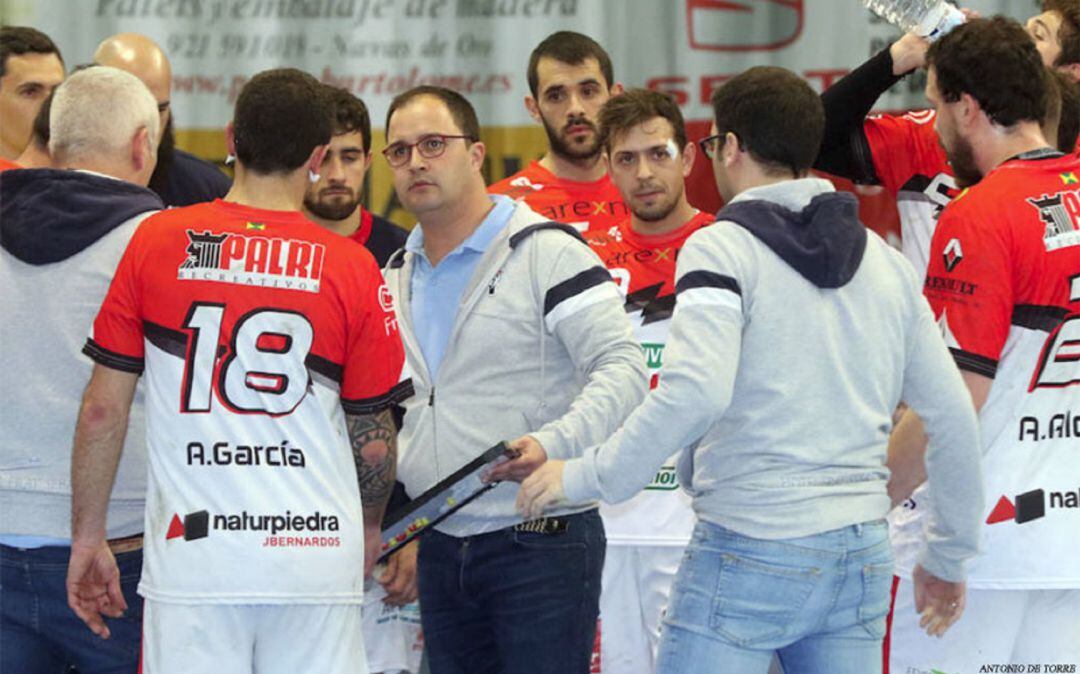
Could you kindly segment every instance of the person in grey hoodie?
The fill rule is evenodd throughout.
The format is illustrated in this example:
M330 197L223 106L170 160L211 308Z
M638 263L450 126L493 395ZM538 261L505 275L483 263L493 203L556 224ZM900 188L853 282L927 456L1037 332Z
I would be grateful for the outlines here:
M964 561L975 554L982 501L978 434L972 402L940 336L912 265L859 222L856 199L807 174L821 141L824 111L815 92L791 71L757 66L732 79L713 95L713 134L701 142L726 203L715 224L692 235L681 252L676 271L677 304L659 384L616 434L577 460L547 462L522 484L517 505L529 517L561 502L595 498L617 503L641 489L669 453L686 446L678 466L680 481L692 494L698 524L680 567L664 623L657 672L765 672L774 651L787 671L857 674L879 673L893 571L884 518L889 508L885 461L893 411L902 400L924 417L933 448L926 455L929 480L951 496L932 512L916 587L925 626L936 634L945 630L962 612Z
M147 467L141 393L137 396L133 424L110 503L107 536L118 563L126 615L108 620L112 637L105 643L90 633L68 607L65 580L71 541L71 443L83 387L92 367L80 351L125 248L140 221L163 207L160 198L146 187L154 167L160 123L154 98L137 77L113 68L99 67L77 72L58 88L52 101L50 151L57 169L15 169L0 174L0 285L4 290L0 311L0 360L6 384L0 388L0 429L4 439L0 459L0 670L6 672L63 672L74 666L83 672L134 671L138 665L143 605L135 590L142 564L142 536Z
M603 264L571 227L547 221L523 204L502 196L487 196L481 170L485 152L474 109L461 95L439 87L418 87L395 98L388 111L386 156L399 199L419 220L403 251L391 259L384 273L393 298L416 396L406 401L397 474L413 499L503 439L530 458L504 463L506 474L525 476L541 457L570 458L608 437L643 398L647 383L645 359L634 338L616 287ZM419 545L418 573L421 619L432 673L587 674L594 641L605 539L596 504L590 498L564 504L545 518L525 523L513 508L518 485L505 481L437 526ZM391 572L397 574L413 552L402 550Z

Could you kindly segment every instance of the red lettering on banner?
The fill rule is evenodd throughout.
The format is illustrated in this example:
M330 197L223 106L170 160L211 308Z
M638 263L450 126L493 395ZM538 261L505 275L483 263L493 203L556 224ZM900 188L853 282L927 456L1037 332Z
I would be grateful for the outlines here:
M713 91L719 88L725 82L733 77L733 75L715 75L713 76L702 76L700 84L700 99L702 104L710 104Z
M691 79L685 76L667 75L648 79L645 84L646 88L667 94L673 98L679 106L685 106L691 103ZM698 101L703 105L711 105L711 97L714 91L736 75L736 73L704 75L699 78L697 84ZM850 72L848 69L839 68L802 71L802 77L822 91L832 86L836 81Z
M646 88L663 93L667 94L673 98L677 105L684 106L689 103L689 94L683 89L676 86L687 84L687 78L680 76L669 76L652 78L646 81Z
M821 70L805 71L803 75L807 80L817 79L821 79L821 92L832 86L836 80L851 72L847 69L839 68L837 69L825 69Z

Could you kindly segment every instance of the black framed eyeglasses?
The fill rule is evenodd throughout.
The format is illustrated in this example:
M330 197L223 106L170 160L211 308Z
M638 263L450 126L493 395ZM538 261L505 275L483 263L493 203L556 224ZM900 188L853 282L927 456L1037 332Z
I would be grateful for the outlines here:
M477 142L476 138L466 135L429 134L422 137L415 143L394 142L381 152L392 167L401 167L408 163L411 158L414 147L422 158L433 159L442 155L446 149L449 139L462 139L468 142Z
M723 133L718 133L699 140L698 144L703 153L709 160L713 160L721 141L725 134Z

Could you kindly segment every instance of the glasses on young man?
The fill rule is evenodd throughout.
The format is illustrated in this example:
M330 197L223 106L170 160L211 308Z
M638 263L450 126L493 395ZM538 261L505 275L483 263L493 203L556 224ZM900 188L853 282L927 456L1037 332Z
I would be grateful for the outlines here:
M381 152L392 167L396 168L406 165L411 159L414 147L421 157L428 159L433 159L443 155L450 139L462 139L468 142L477 142L476 138L466 135L429 134L420 138L416 143L395 142Z
M709 160L714 159L721 141L725 134L719 133L699 140L698 144L702 151Z

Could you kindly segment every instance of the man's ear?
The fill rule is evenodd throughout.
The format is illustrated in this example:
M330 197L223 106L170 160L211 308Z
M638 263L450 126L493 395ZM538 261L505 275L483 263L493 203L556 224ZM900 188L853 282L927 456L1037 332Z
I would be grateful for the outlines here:
M1057 66L1057 70L1065 73L1075 82L1080 83L1080 63L1071 63L1066 65Z
M737 162L742 151L738 137L732 132L727 132L723 139L723 143L720 149L720 155L721 161L724 166L730 166Z
M486 155L486 147L484 143L480 141L477 141L472 143L469 147L470 161L477 170L482 170L484 159Z
M622 94L624 91L624 87L622 83L617 82L611 86L610 91L610 96L616 96Z
M686 144L682 151L681 157L683 165L683 177L685 178L689 176L693 168L697 152L697 144L691 141Z
M137 173L143 172L148 166L153 167L156 163L156 153L150 140L148 131L146 127L140 127L134 134L131 141L131 162L133 167Z
M225 128L225 138L227 153L235 158L236 154L235 131L233 122L229 121Z
M329 143L317 146L313 150L307 162L307 167L310 174L316 175L319 173L321 166L330 147Z
M963 93L960 97L959 102L960 104L954 107L960 122L963 128L970 128L978 119L983 112L981 106L978 102L971 94ZM987 115L987 121L993 122Z
M538 103L534 97L527 95L524 99L525 106L531 118L538 124L543 124L543 120L540 113Z

